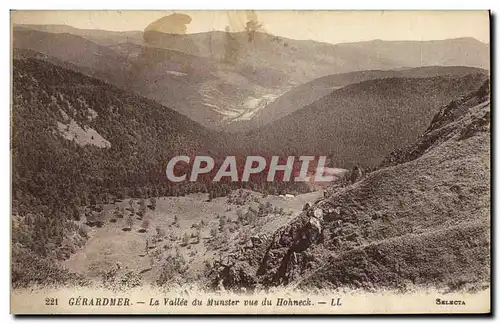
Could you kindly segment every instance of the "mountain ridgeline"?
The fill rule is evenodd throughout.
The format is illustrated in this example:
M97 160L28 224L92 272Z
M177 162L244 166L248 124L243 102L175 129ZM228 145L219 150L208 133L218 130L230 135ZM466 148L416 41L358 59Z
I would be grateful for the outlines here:
M376 41L333 45L309 40L295 40L257 32L250 34L221 32L175 35L154 30L154 22L145 31L117 32L78 29L67 26L16 25L13 30L11 153L12 157L13 283L21 286L30 283L56 283L76 277L50 262L66 260L89 239L81 220L101 205L125 204L124 198L152 198L208 192L207 204L237 188L252 189L257 203L262 195L275 196L286 204L286 194L300 194L313 188L303 183L272 181L258 175L249 182L211 181L212 172L200 177L198 182L169 182L164 172L171 157L205 155L215 158L215 171L229 154L236 156L239 172L247 155L272 156L328 156L328 168L350 169L355 165L371 170L355 184L330 183L323 198L305 206L301 216L276 219L273 236L245 251L236 264L214 267L217 279L205 277L230 289L235 285L251 288L291 284L307 287L338 286L346 285L355 287L390 286L410 277L414 284L429 284L431 276L411 260L428 261L451 286L469 285L471 272L476 271L481 280L487 278L488 245L489 101L489 45L470 38L423 42L396 42ZM465 237L448 243L440 247L438 237ZM372 262L375 255L388 255L382 263ZM131 217L135 217L134 202L129 200ZM226 213L237 213L226 206ZM274 207L282 218L286 214ZM246 218L242 210L237 219Z
M343 44L330 44L307 40L294 40L257 32L250 38L246 32L233 33L216 31L196 34L167 34L153 30L122 33L90 30L82 30L61 26L46 26L21 25L13 27L13 48L38 52L71 64L78 71L161 103L212 129L233 129L242 122L254 120L253 116L263 111L256 126L271 122L295 109L274 109L275 113L266 113L268 105L295 87L318 78L334 74L370 70L390 70L431 65L456 66L465 66L488 69L489 46L474 39L466 38L438 41L427 41L393 42L379 41ZM297 107L310 103L298 101Z
M326 155L331 157L333 167L349 168L356 164L372 167L376 165L394 149L405 146L412 142L425 130L426 126L438 108L453 99L471 91L489 77L483 73L474 73L461 76L440 76L425 78L386 78L359 82L334 91L311 104L270 124L249 132L245 137L252 153L269 152L292 155Z
M469 74L488 74L488 71L483 69L464 66L423 66L423 67L399 69L393 70L374 70L360 71L328 75L294 87L289 91L267 105L265 109L260 110L255 114L251 120L240 122L232 122L224 128L227 131L236 132L240 132L264 126L292 113L311 104L334 91L348 85L370 80L390 78L419 78L465 76Z
M390 289L402 291L424 287L432 287L449 291L478 291L490 286L490 245L491 239L490 220L490 113L489 80L477 84L477 89L441 107L420 137L414 143L393 152L374 170L353 182L330 188L324 197L305 207L302 214L269 235L262 236L259 244L251 249L228 251L232 261L218 263L212 279L214 286L223 285L226 289L250 291L264 287L287 286L309 289Z

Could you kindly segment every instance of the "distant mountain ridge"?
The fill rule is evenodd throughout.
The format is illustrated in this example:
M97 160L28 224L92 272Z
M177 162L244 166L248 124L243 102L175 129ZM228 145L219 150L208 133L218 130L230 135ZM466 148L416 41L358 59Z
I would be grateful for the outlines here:
M416 42L394 42L378 41L357 43L331 44L305 40L295 40L256 32L251 41L245 32L234 33L218 32L178 35L149 32L146 41L143 32L114 32L78 29L67 26L18 26L14 27L13 41L14 48L32 50L87 69L83 72L167 105L209 128L222 129L230 123L251 120L263 110L264 117L266 108L286 92L299 85L327 75L364 70L387 70L428 65L460 65L483 68L489 68L489 45L470 39ZM192 68L190 75L182 67Z
M331 155L334 167L349 168L356 164L367 166L373 166L381 162L381 159L395 149L413 142L418 135L422 133L438 107L473 90L475 86L489 77L483 73L452 76L441 76L425 78L388 78L369 80L347 86L332 92L311 104L274 122L253 130L242 136L250 152L272 152L284 155Z
M406 290L423 287L447 291L474 292L491 287L491 184L491 113L488 52L483 43L468 38L420 43L375 41L334 45L310 41L297 41L260 33L212 33L173 35L160 33L87 31L65 26L15 27L13 33L11 102L12 288L65 283L85 279L58 267L76 251L86 262L76 264L73 271L89 273L104 284L115 265L144 284L157 275L156 284L166 288L171 278L183 282L187 278L202 287L250 292L273 287L316 289ZM322 183L324 191L299 195L312 188L308 182L282 182L280 175L268 182L264 172L246 183L230 180L212 181L212 176L227 156L235 156L239 175L248 155L273 156L327 155L327 172L338 172L333 183ZM165 168L172 156L213 156L215 169L193 181L171 182L166 179ZM143 255L144 238L148 249L154 232L163 240ZM189 176L191 165L181 163L180 170ZM134 258L133 268L120 261ZM102 250L97 260L86 256ZM102 225L106 231L96 235ZM186 193L200 193L183 198Z
M491 232L490 159L491 113L489 79L477 84L474 90L438 108L435 115L416 141L390 154L376 170L343 185L333 185L323 197L305 207L301 215L269 234L260 236L261 242L248 250L236 249L227 252L235 262L221 262L213 279L213 286L220 285L231 291L244 286L247 292L264 287L284 286L302 289L358 289L362 290L387 289L405 292L414 289L430 288L451 292L477 292L491 287Z
M484 69L461 66L427 66L415 68L388 70L376 70L360 71L337 74L322 77L300 85L293 88L266 106L266 109L259 110L252 119L245 123L234 122L223 128L227 131L236 132L242 132L257 127L261 127L303 108L336 90L348 85L369 80L400 77L411 78L421 78L443 76L464 76L468 74L482 74L486 75L490 72Z
M292 48L295 44L295 50L300 52L301 44L311 43L314 49L325 50L329 55L332 48L348 50L357 50L382 57L401 63L400 67L404 68L422 66L447 65L468 66L489 69L489 45L471 37L466 37L438 40L414 41L390 41L377 39L369 41L350 42L334 44L311 40L296 40L284 37L259 32L255 32L254 42L263 41L279 44L281 49ZM159 39L164 39L156 44L146 44L144 37L144 31L112 31L92 29L80 29L65 25L15 25L15 29L26 29L54 33L67 33L77 35L103 46L115 45L121 43L129 43L175 49L186 53L202 57L208 57L223 59L226 49L224 42L228 40L228 34L241 46L245 47L248 42L248 34L244 32L233 32L217 31L183 34L166 34L154 31L149 33L157 34ZM365 68L360 68L356 70L368 70ZM334 71L339 74L345 71ZM358 62L362 65L366 62Z

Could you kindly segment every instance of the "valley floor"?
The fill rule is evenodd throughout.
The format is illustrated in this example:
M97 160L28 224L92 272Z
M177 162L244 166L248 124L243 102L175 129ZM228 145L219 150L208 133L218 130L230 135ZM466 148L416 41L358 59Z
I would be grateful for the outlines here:
M160 197L156 199L156 207L154 211L148 208L145 218L149 220L149 226L147 232L141 232L141 221L137 216L131 231L127 230L126 217L117 219L117 222L111 223L108 218L102 227L90 227L88 233L90 238L83 248L63 263L70 271L81 274L91 279L100 280L103 272L119 268L118 273L134 272L140 274L143 282L153 282L161 275L164 260L170 257L179 256L184 259L189 272L202 271L205 262L211 262L222 257L225 251L231 250L238 245L247 245L252 235L270 234L298 215L306 203L312 203L322 195L322 190L292 197L272 196L263 197L262 194L247 190L235 191L228 197L220 197L208 202L208 194L193 194L182 197ZM266 204L278 213L270 212L250 224L244 224L238 220L238 215L243 215L250 209L257 210ZM116 206L128 208L129 204L128 200L105 206L105 210L109 215ZM156 227L165 230L165 238L155 243L150 243L156 232ZM230 201L230 196L237 197L241 192L245 198L236 203ZM199 239L195 236L200 223ZM183 245L183 240L186 235L190 238ZM145 247L148 239L148 248Z

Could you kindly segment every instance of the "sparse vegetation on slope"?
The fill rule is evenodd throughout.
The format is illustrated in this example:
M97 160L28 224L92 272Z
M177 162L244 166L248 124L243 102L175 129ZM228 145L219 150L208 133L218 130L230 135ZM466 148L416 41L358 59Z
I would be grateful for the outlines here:
M65 259L75 251L74 244L81 246L87 238L77 234L78 228L74 223L86 214L89 224L104 224L99 211L94 209L85 211L85 207L107 202L127 196L174 194L178 189L186 192L199 190L192 187L170 186L163 177L169 156L194 152L209 142L212 134L187 118L152 101L132 95L117 88L78 73L32 58L20 58L13 61L12 130L12 210L17 225L13 227L13 249L18 249L13 260L22 268L30 255L51 259ZM111 144L107 146L96 145L93 138L76 140L67 137L61 128L70 131L73 124L85 131L93 130ZM21 281L30 279L17 274L13 279Z
M231 289L231 281L244 279L244 283L251 289L262 286L292 285L307 289L314 287L325 288L351 287L368 289L384 287L403 290L411 286L431 286L447 290L476 290L488 287L490 278L490 177L489 88L487 80L478 90L440 109L419 142L398 153L398 159L391 159L355 183L337 190L308 208L298 217L288 224L280 228L264 241L264 247L221 270L219 282ZM425 148L418 143L426 143Z

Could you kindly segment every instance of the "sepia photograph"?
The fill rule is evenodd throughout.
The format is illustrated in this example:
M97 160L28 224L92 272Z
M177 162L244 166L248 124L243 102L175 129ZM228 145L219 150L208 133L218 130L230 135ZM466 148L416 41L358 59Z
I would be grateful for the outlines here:
M485 314L491 313L491 205L490 12L486 10L451 11L218 10L10 10L10 191L10 312L14 314Z

